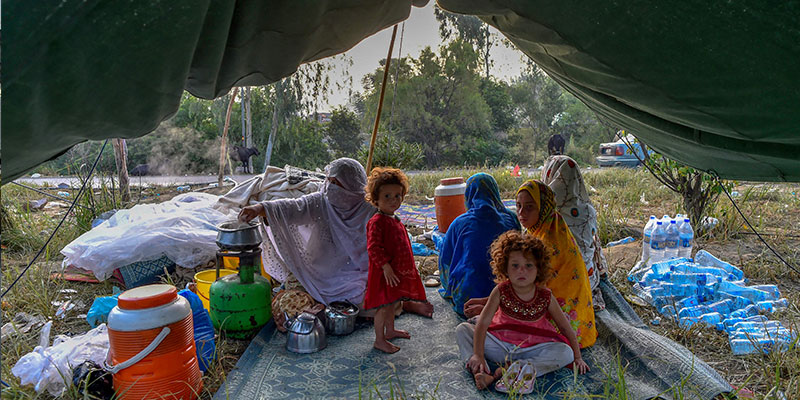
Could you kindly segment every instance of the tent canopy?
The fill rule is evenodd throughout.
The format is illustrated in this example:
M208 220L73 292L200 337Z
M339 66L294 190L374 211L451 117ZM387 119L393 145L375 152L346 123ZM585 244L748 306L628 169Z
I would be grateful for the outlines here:
M408 18L412 5L423 6L428 0L250 0L158 0L147 2L123 2L103 0L48 0L31 3L6 0L2 5L5 22L2 62L5 183L85 140L143 136L176 112L184 88L197 97L210 99L226 94L232 86L266 85L292 74L300 64L344 52L368 36ZM732 179L772 181L800 181L800 6L797 2L767 3L756 0L732 0L724 3L690 0L670 5L613 0L609 2L494 0L438 0L442 9L477 16L498 29L555 80L610 123L626 129L663 154L687 164Z

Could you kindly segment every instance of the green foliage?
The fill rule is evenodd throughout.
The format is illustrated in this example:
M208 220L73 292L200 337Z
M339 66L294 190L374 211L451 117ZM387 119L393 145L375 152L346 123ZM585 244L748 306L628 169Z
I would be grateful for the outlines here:
M704 172L682 164L656 153L645 155L644 165L653 175L659 181L671 190L681 195L684 211L690 218L693 227L697 227L700 234L704 234L701 222L706 213L715 207L717 199L724 189L730 191L734 184L720 180ZM629 142L629 148L634 149Z
M331 120L325 127L325 132L331 148L337 157L353 157L362 145L363 143L358 116L344 107L340 107L332 111Z
M511 128L516 122L514 115L514 106L510 94L510 87L507 83L491 80L482 80L480 84L481 95L489 107L491 112L491 125L494 132L504 132Z
M323 167L330 162L332 158L329 152L328 147L324 140L324 129L316 120L293 117L280 132L276 140L270 164L278 166L290 165L312 170Z
M415 143L407 143L400 139L395 135L383 132L378 132L378 136L375 144L372 167L391 167L403 169L412 169L421 167L424 161L424 157L422 149L420 145ZM366 168L369 148L369 144L359 149L357 158Z
M531 156L530 162L534 164L538 162L537 157L540 149L545 147L546 143L550 136L558 132L555 125L556 117L564 111L564 102L562 98L562 89L539 68L530 64L528 69L516 80L511 84L511 95L515 108L516 117L524 131L521 130L517 132L524 135L513 138L514 142L523 147L515 152L518 157ZM517 162L526 162L523 157ZM523 140L530 141L522 145Z

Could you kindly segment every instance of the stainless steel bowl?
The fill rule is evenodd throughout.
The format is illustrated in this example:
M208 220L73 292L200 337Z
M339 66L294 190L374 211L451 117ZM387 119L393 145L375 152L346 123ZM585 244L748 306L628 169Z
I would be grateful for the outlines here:
M359 308L355 305L348 301L338 301L330 303L325 309L325 327L328 334L335 335L346 335L354 332L356 318L359 312Z
M258 248L262 241L261 235L258 229L258 224L252 222L246 223L238 221L229 221L221 224L217 227L218 231L216 242L220 249L234 251L243 251Z
M315 315L306 312L305 311L292 320L287 319L283 326L287 329L287 337L286 348L288 351L302 354L315 352L323 349L327 346L327 342L325 330L321 322Z

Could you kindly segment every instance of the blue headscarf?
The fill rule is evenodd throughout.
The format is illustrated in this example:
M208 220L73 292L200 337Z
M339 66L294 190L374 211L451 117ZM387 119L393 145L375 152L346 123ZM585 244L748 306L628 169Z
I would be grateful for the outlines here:
M465 196L467 211L453 221L446 232L439 259L439 267L442 286L438 291L443 298L451 301L456 312L463 315L465 302L472 298L488 297L495 285L494 278L491 270L489 248L493 240L504 232L511 230L519 230L520 226L516 215L505 207L501 200L497 183L491 175L479 172L468 179Z

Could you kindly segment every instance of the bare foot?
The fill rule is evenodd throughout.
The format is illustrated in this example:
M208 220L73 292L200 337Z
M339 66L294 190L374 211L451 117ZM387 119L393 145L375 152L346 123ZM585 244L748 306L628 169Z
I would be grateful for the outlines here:
M478 372L477 374L474 374L475 383L478 390L484 390L495 381L495 377L492 375L486 374L482 372Z
M401 338L410 339L410 333L404 330L398 330L397 329L390 331L386 331L385 336L387 340L395 338Z
M428 302L408 301L403 301L403 310L407 312L415 313L432 319L434 308L432 304Z
M384 340L383 342L374 341L373 347L386 353L390 354L395 353L400 350L400 347L394 345Z

